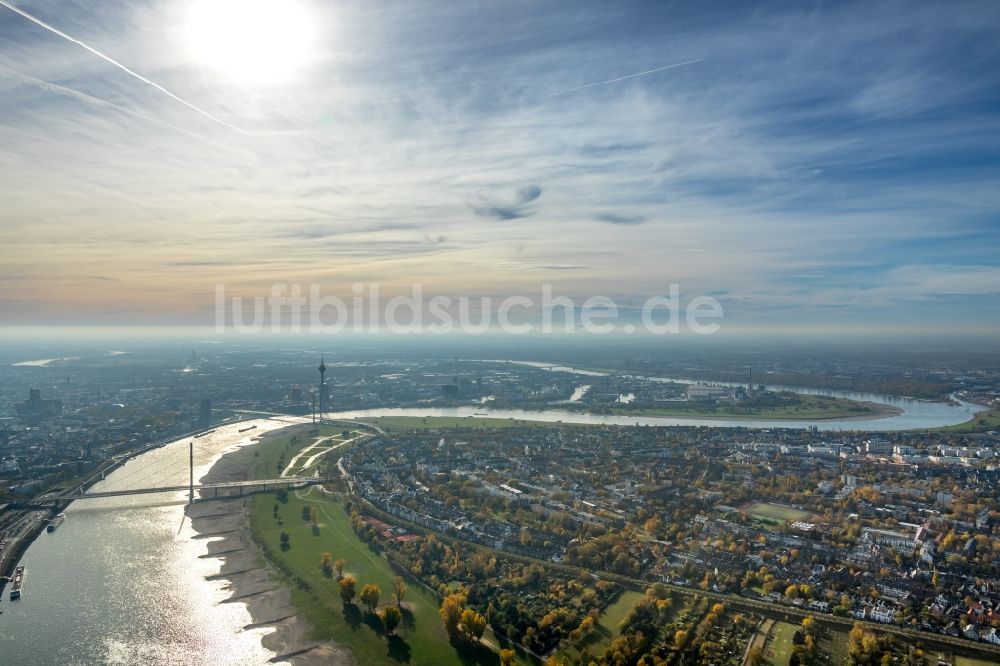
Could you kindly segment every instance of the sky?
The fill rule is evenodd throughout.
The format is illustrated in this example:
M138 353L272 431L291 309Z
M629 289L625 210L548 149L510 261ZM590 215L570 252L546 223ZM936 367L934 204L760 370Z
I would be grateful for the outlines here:
M216 284L231 294L266 295L274 283L320 284L325 292L347 294L354 283L376 284L387 295L421 284L424 293L458 296L537 294L542 283L576 299L600 294L629 305L679 284L683 295L711 295L725 307L726 326L852 326L1000 330L1000 2L391 2L179 0L159 1L2 0L0 20L0 325L194 325L211 323Z

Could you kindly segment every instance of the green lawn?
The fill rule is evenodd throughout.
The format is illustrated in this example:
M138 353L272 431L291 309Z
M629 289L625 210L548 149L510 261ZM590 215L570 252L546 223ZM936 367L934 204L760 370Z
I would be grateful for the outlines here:
M932 429L931 432L951 432L955 433L982 432L990 430L1000 430L1000 409L992 409L979 412L968 421L958 424Z
M336 434L322 434L305 437L300 435L300 439L305 439L304 445L296 446L296 450L304 453L295 461L295 455L290 455L291 449L285 455L285 467L281 474L285 476L306 476L323 462L331 459L335 461L342 453L340 449L370 437L372 433L359 430L348 431L345 438L342 427L336 427ZM332 428L325 426L324 432Z
M783 622L777 622L772 628L764 648L764 657L774 666L787 666L791 655L793 646L792 640L793 634L801 628L797 625Z
M703 418L724 420L731 419L794 420L818 420L865 416L876 414L876 409L863 403L841 398L803 394L798 396L796 404L759 407L738 405L728 405L712 410L699 403L681 403L667 407L629 409L625 408L616 408L612 410L615 414L691 418Z
M459 651L451 645L439 619L437 598L414 582L407 581L408 591L403 604L407 610L398 638L386 639L379 625L357 607L344 607L339 596L336 577L328 578L319 567L323 551L346 561L345 574L356 576L358 591L365 583L375 583L382 589L382 604L392 603L391 592L396 573L385 558L373 551L356 536L339 500L318 487L290 493L287 503L281 503L271 494L256 495L251 501L251 523L255 538L268 546L271 556L280 567L308 585L308 590L293 583L294 578L284 581L292 588L292 601L314 628L315 639L331 639L349 649L358 663L371 664L499 664L496 654L486 647ZM300 430L298 445L290 445L290 436L263 443L245 452L258 451L256 476L260 477L274 471L280 457L286 465L297 451L313 442L315 435L307 436ZM320 513L318 534L302 517L303 507L316 507ZM290 535L290 549L280 550L280 534L283 530ZM343 428L329 427L319 434L337 434ZM273 507L278 502L280 519L273 518ZM495 637L488 631L485 638L495 643Z

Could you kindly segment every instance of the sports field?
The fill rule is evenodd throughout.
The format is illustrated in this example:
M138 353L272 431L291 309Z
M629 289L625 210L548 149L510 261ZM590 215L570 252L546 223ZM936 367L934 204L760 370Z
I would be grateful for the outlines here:
M788 664L793 648L792 637L799 628L797 625L784 622L778 622L773 626L771 630L764 648L764 655L768 662L774 666L784 666Z
M765 502L754 502L743 506L740 508L753 518L757 518L769 522L801 521L809 518L811 514L807 512L787 506Z

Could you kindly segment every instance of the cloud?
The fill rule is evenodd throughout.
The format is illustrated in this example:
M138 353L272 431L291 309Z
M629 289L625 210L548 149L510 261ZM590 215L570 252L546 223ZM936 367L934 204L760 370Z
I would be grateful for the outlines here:
M637 215L623 215L611 213L602 213L595 216L596 220L607 223L617 225L638 225L645 222L645 218Z
M535 200L541 195L542 189L537 185L531 184L519 188L518 193L519 203L524 204Z
M481 217L487 217L502 220L513 220L531 216L534 211L527 205L539 198L542 193L542 188L535 184L528 184L519 188L513 198L508 202L499 203L484 196L480 196L480 204L471 206L474 213Z

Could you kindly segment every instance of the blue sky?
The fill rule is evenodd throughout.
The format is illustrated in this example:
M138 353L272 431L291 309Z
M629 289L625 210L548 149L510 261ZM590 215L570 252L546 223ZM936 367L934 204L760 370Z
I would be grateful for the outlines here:
M274 281L314 284L345 295L353 282L379 283L386 294L419 282L427 293L474 296L537 292L543 282L578 298L600 294L635 303L678 282L685 294L713 294L725 305L727 324L777 327L836 322L867 326L941 324L958 328L995 328L1000 318L1000 45L1000 4L993 2L777 2L767 3L335 2L261 3L267 24L251 56L274 54L254 69L208 57L192 43L193 2L20 1L12 4L155 82L222 124L5 7L0 10L0 315L9 324L209 324L214 284L225 283L232 293L264 294ZM293 10L309 29L288 42L265 42ZM226 13L206 33L261 29Z

